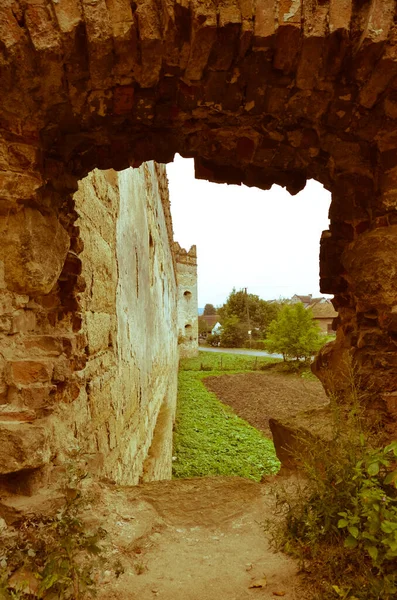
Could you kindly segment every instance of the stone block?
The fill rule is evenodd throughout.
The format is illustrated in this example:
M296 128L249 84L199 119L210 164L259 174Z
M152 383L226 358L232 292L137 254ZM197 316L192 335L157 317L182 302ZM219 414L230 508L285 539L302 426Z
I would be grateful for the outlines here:
M5 423L0 421L0 474L6 474L28 469L35 469L43 466L49 462L51 454L49 446L48 433L45 426L41 424L19 423Z
M384 227L364 233L358 237L356 241L349 245L342 255L342 262L347 272L348 279L351 284L351 288L358 301L358 310L362 312L378 307L391 307L395 305L396 301L395 275L397 271L397 225Z
M47 382L51 380L53 367L52 363L29 360L21 360L19 361L9 361L6 366L7 372L6 376L7 380L10 385L20 386L33 384L43 382Z
M7 401L18 406L23 406L34 411L38 411L52 409L54 403L55 393L57 389L55 385L43 383L38 383L25 388L18 389L15 387L9 387Z
M12 327L12 318L9 316L1 316L0 319L0 332L3 333L7 333L5 334L11 333Z
M8 422L6 421L15 422L31 422L36 419L36 415L34 411L26 408L20 408L17 406L10 404L2 404L0 407L0 422Z
M52 376L52 380L55 382L64 382L71 378L72 372L70 361L66 357L62 357L56 361L54 365Z
M94 354L99 351L108 348L109 344L110 334L113 328L113 322L112 315L105 313L101 313L87 312L85 316L86 322L88 342L88 349L90 355Z
M0 258L5 264L5 282L9 290L31 295L49 293L58 279L63 267L69 246L69 236L55 215L43 215L37 209L25 208L19 212L0 217L0 228L2 240Z
M31 352L37 354L48 356L58 356L64 352L64 338L56 336L48 335L35 335L24 338L23 343L25 348L27 352Z
M36 314L31 310L22 310L15 312L12 317L11 333L26 333L35 329L36 325Z

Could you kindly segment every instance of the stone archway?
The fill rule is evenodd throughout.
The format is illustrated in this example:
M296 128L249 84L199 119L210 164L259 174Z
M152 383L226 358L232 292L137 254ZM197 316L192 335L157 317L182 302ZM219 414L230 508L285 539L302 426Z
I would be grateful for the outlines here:
M396 12L394 0L244 0L219 3L190 1L118 0L6 0L0 17L1 63L0 116L0 210L3 235L4 287L11 292L38 300L61 278L58 318L67 321L70 334L77 337L81 326L79 295L81 286L79 254L82 248L73 198L79 180L96 167L100 169L135 167L149 160L171 162L175 153L195 158L196 176L217 182L236 183L267 189L276 182L296 194L310 177L316 179L332 192L330 229L321 240L321 291L334 294L337 312L337 341L317 360L317 374L332 368L338 378L342 356L353 355L364 385L371 390L371 403L382 411L389 432L397 430L397 293L397 193L397 95ZM71 402L77 393L74 375L84 364L84 347L76 343L61 393Z

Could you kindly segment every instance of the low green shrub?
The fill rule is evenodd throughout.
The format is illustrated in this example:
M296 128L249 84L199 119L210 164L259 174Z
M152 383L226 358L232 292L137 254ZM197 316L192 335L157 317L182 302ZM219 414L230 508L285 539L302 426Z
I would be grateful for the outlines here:
M216 334L211 334L207 335L206 340L206 344L213 347L218 347L220 344L220 334L214 333Z
M298 457L303 467L305 478L291 490L282 492L278 498L278 505L284 518L283 522L271 528L274 544L298 557L318 590L318 598L324 600L338 597L351 600L391 600L397 598L397 572L396 568L397 552L397 441L380 448L373 447L376 437L366 426L365 415L357 402L357 394L355 389L351 405L345 410L333 402L333 429L330 441L326 443L322 440L302 440L305 445L304 455Z
M231 408L221 403L214 394L208 391L202 381L207 373L195 370L179 372L178 403L174 437L174 448L173 477L178 478L221 475L228 476L236 475L258 481L265 475L278 472L279 464L272 441L235 414ZM213 375L221 375L216 370Z

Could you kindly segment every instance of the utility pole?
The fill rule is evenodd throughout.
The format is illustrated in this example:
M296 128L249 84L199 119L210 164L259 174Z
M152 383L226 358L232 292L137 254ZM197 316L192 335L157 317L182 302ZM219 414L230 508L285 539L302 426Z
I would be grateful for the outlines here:
M252 331L251 328L251 324L249 310L248 295L247 288L244 288L245 298L245 303L247 318L248 329L249 341L249 346L251 350L251 335Z

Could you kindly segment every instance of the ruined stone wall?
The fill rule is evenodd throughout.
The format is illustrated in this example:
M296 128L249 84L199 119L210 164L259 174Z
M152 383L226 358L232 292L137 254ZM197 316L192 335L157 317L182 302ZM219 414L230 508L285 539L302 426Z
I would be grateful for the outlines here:
M79 390L78 382L65 372L81 369L86 358L84 340L72 336L80 330L81 312L79 305L79 233L72 198L78 181L95 168L121 170L151 160L170 162L176 153L195 159L196 177L217 182L270 188L275 182L295 194L313 177L331 191L330 228L322 237L320 254L321 292L334 294L336 341L324 350L316 363L316 372L325 384L330 371L338 385L343 379L343 362L354 361L367 403L380 415L391 437L397 434L397 300L395 278L397 267L397 8L395 0L274 0L207 2L100 0L96 2L71 0L7 0L0 15L1 65L0 108L0 214L3 239L0 258L4 262L6 287L17 296L5 296L4 326L7 333L23 327L35 335L55 336L55 341L25 341L39 346L33 365L23 367L37 387L34 403L43 411L54 394L72 402ZM27 394L20 366L7 363L20 360L15 347L5 352L7 385L11 385L18 399ZM9 325L18 312L21 323ZM24 345L19 331L13 341ZM24 234L14 239L15 227Z
M165 170L149 162L136 170L129 169L120 173L95 171L82 181L75 197L84 248L81 257L86 288L82 296L83 330L87 337L87 365L80 375L80 393L74 404L72 420L79 444L91 453L97 470L122 483L138 483L140 478L169 478L171 473L172 429L176 398L177 353L176 334L176 290L174 268L163 206L169 198L162 196L158 177L165 181ZM155 452L156 460L145 463L152 445L161 446L162 452ZM156 425L161 412L161 422Z
M197 259L196 246L192 246L188 252L181 248L179 244L175 241L174 250L176 265L178 292L178 316L177 320L179 353L180 358L186 358L198 355L198 307L197 284Z
M123 483L133 484L143 480L171 477L172 431L176 403L178 354L176 317L177 295L167 183L165 169L152 162L137 169L120 172L95 170L82 180L74 197L76 216L74 231L78 237L72 244L79 254L70 249L70 240L65 229L58 225L53 232L46 225L46 218L32 209L23 210L3 225L4 239L10 240L10 259L14 263L15 283L31 294L9 290L3 280L1 293L2 309L1 321L0 494L33 494L45 484L53 483L71 451L77 451L87 460L89 470ZM31 266L32 277L23 279L22 260L35 257L35 233L41 234L37 242L37 267ZM58 245L67 257L62 266ZM19 243L13 259L11 241Z

